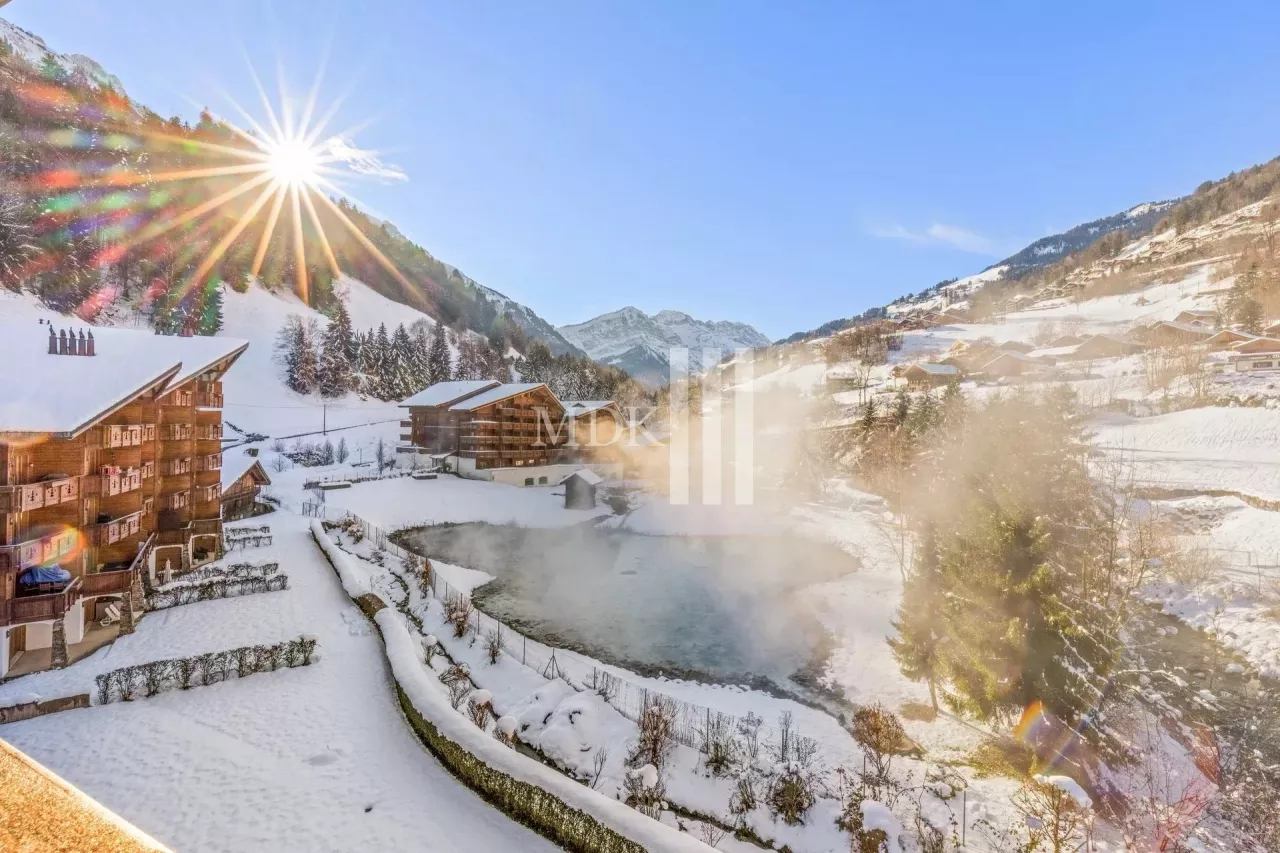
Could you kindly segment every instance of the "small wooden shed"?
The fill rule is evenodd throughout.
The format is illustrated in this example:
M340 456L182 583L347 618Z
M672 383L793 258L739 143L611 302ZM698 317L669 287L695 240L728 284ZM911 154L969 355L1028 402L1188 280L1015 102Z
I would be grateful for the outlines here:
M602 478L590 469L584 468L567 475L560 483L565 488L565 509L593 509L596 505L596 493L598 485L603 482Z

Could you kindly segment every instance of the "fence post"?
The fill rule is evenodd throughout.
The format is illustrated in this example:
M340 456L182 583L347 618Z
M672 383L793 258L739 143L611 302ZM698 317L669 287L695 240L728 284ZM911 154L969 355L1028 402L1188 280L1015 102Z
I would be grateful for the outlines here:
M522 665L526 665L527 657L527 638L522 636Z

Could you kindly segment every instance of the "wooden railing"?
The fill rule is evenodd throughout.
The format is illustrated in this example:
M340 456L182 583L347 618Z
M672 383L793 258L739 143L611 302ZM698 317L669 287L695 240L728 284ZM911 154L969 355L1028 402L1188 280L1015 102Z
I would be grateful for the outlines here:
M191 440L194 434L194 427L188 423L179 423L177 424L169 424L164 427L161 432L161 439L164 441L187 441Z
M120 424L102 426L102 448L112 449L140 446L147 440L148 433L154 438L154 425L148 424Z
M205 424L197 425L196 430L197 439L205 441L220 441L223 436L222 424Z
M86 528L86 535L95 546L103 546L113 544L139 532L142 510L138 510L127 515L109 521L91 525Z
M19 571L32 566L58 561L75 549L78 541L78 534L76 530L68 528L60 531L31 538L12 544L0 546L0 571Z
M111 496L128 493L139 489L142 484L142 470L138 468L129 468L113 473L104 473L92 480L98 494L102 496Z
M16 486L0 486L0 512L28 512L45 507L52 506L79 499L81 492L81 478L78 476Z
M191 473L193 468L192 459L188 456L182 456L175 458L167 459L161 463L161 472L163 476L177 476Z
M82 594L86 596L92 596L129 593L134 576L132 567L104 570L96 573L85 575L82 580Z
M194 397L193 391L188 390L172 391L161 399L161 405L169 407L191 407Z
M219 470L222 466L222 453L210 454L197 458L197 470L202 471L214 471Z
M195 406L203 408L215 408L219 409L223 407L223 397L222 393L198 392L195 395Z
M175 510L185 508L190 502L190 490L182 490L161 496L159 505L162 510Z
M148 460L143 462L141 468L142 476L144 479L148 479L154 476L155 472L155 464L154 460Z
M48 594L19 596L8 600L0 601L0 625L12 625L53 620L62 617L81 594L81 578L75 578L62 590Z
M221 484L214 484L210 485L197 487L197 496L199 501L204 503L219 501L221 497Z

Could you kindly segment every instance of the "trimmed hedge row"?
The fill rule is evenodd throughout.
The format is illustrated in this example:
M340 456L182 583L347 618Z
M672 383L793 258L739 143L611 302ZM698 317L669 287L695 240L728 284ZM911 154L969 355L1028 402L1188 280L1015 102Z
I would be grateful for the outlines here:
M117 701L131 701L138 696L150 697L169 690L211 685L233 677L244 677L251 674L310 665L318 639L308 634L271 645L248 646L184 658L162 660L120 668L95 676L97 705Z
M533 784L516 779L488 765L467 750L442 735L432 723L420 714L402 688L396 683L396 690L401 708L418 737L453 775L507 815L573 853L646 853L645 848L604 825L590 815L569 805L550 792Z
M256 564L247 562L227 565L212 565L190 571L177 578L170 584L166 584L165 587L186 582L198 582L223 577L230 579L240 579L254 577L266 577L276 574L279 570L278 562Z
M288 576L284 574L273 574L266 577L251 577L235 578L219 577L197 584L174 587L153 592L147 599L148 610L156 610L208 600L287 589L289 582Z

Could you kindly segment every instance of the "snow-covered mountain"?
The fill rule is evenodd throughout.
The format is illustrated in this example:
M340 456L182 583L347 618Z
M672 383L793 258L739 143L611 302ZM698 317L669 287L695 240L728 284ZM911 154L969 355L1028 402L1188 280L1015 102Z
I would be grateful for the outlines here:
M702 362L704 352L712 353L717 362L721 356L738 348L767 346L771 340L749 324L726 321L702 321L678 311L665 310L651 316L636 308L629 306L582 323L559 327L558 332L569 342L600 363L617 366L645 381L664 381L669 367L668 351L673 347L690 348L690 364L695 370Z
M58 53L50 49L40 37L5 20L0 19L0 38L16 54L22 57L37 68L41 67L49 58L70 76L95 85L107 85L120 92L124 91L121 81L92 59L83 55Z

